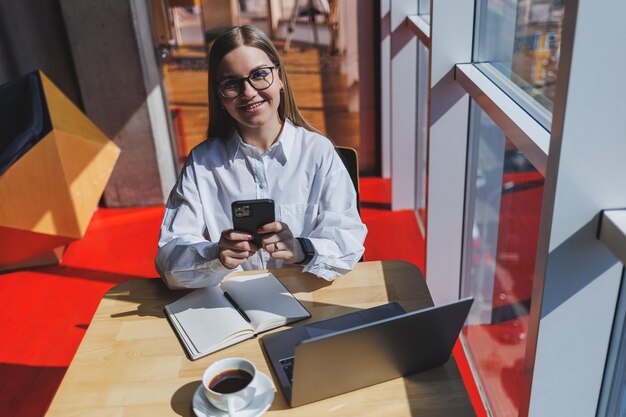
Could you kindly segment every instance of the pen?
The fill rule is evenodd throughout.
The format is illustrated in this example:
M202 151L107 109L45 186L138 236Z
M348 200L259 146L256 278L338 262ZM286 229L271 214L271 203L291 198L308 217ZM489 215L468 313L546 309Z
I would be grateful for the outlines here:
M236 302L228 293L224 291L224 295L226 298L241 315L247 322L251 322L250 318L247 315Z

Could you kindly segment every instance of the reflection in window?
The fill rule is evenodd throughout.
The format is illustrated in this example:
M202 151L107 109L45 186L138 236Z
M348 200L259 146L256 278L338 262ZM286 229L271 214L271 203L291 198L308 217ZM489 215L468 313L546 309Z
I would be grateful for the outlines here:
M418 0L418 15L422 17L425 21L430 22L430 0Z
M416 136L417 140L416 155L416 166L417 170L416 177L416 202L415 206L417 210L418 220L425 236L427 209L427 186L428 148L428 93L429 71L429 50L422 42L418 42L417 67L417 95Z
M478 27L474 61L478 63L489 63L521 90L536 100L542 107L551 113L555 95L556 79L560 53L561 34L564 6L564 0L480 0L477 11Z
M544 178L484 112L473 102L467 178L465 227L462 280L462 296L474 296L475 302L463 332L466 351L475 369L489 407L495 417L517 417L521 391L528 322L543 192Z
M605 373L599 409L597 415L606 417L611 416L617 416L622 417L626 416L626 331L625 327L626 321L626 286L622 285L615 314L610 350L607 359L607 365ZM626 270L622 267L622 283L626 278Z

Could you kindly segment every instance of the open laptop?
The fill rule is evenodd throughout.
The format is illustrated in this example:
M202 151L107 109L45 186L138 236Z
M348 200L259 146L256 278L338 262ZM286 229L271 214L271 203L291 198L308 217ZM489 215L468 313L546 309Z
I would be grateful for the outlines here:
M395 302L263 336L261 340L263 346L288 402L294 407L320 400L399 377L426 370L442 365L449 359L452 349L469 312L473 299L467 298L455 302L407 313Z

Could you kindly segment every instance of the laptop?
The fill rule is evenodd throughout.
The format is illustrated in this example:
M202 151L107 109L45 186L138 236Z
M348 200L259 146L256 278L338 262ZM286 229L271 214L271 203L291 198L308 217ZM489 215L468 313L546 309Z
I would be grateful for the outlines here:
M263 336L261 342L288 403L295 407L403 376L437 367L447 362L473 302L473 298L469 297L455 302L408 313L397 303L391 303Z

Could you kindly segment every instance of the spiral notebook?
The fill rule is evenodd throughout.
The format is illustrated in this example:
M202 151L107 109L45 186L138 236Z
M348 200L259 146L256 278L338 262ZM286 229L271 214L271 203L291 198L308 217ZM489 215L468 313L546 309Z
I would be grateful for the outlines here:
M174 330L178 336L190 359L194 360L245 340L254 337L258 334L299 320L308 319L311 315L272 273L255 275L237 276L224 280L219 286L197 289L165 307L165 312Z

